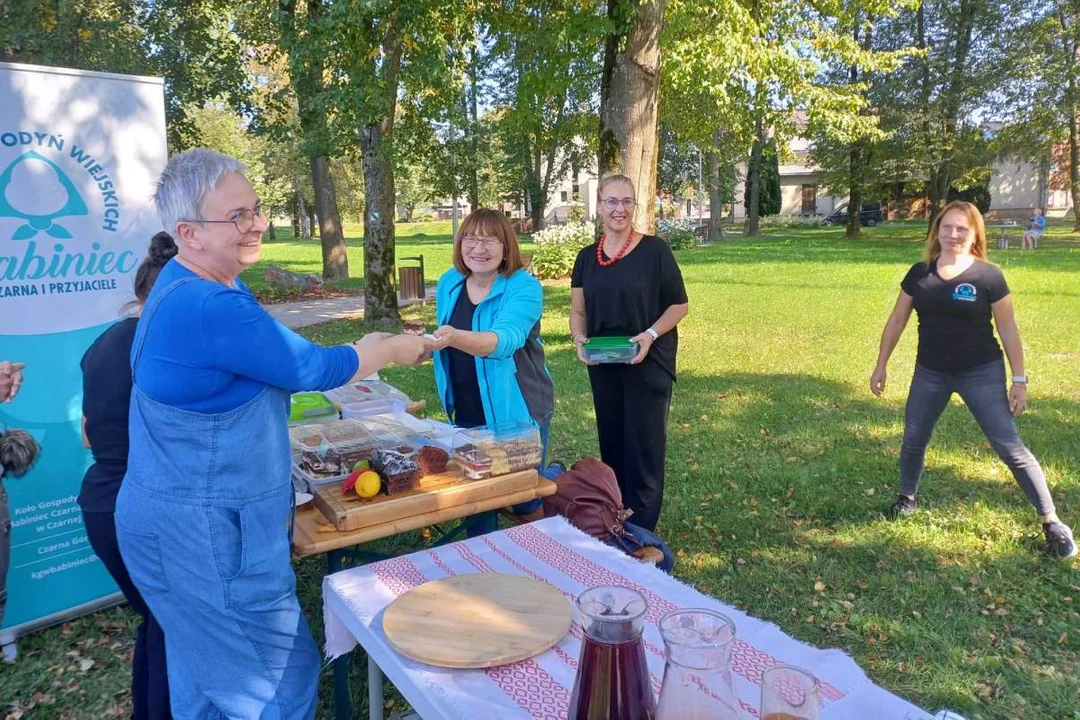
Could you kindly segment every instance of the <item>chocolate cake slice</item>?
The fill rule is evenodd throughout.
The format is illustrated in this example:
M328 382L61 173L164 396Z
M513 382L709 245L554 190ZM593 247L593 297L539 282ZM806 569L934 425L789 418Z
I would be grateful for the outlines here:
M416 459L426 476L445 472L449 460L449 456L447 452L439 448L432 446L425 446L420 451Z
M415 458L394 451L381 449L375 451L371 457L372 466L383 479L385 489L388 495L417 489L424 472Z

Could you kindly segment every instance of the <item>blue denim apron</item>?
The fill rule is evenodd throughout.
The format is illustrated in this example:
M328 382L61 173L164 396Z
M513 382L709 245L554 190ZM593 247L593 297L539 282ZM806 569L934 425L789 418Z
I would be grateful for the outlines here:
M133 384L129 421L130 443L128 469L116 505L117 536L122 555L133 580L165 632L172 711L180 719L227 718L271 720L306 720L314 716L321 659L296 597L287 528L293 507L287 427L289 392L267 386L252 400L230 412L206 414L170 407L152 399ZM167 286L146 308L136 334L132 368L138 365L146 332L161 301L191 277Z

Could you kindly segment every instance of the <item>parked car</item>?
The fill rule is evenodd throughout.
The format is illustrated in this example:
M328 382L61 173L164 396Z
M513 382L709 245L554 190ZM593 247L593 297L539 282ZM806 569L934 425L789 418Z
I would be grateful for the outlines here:
M881 203L876 203L872 204L864 204L860 212L860 221L862 225L869 227L873 227L884 221L884 213ZM823 224L827 226L834 225L846 225L849 218L848 204L844 203L833 212L824 218Z

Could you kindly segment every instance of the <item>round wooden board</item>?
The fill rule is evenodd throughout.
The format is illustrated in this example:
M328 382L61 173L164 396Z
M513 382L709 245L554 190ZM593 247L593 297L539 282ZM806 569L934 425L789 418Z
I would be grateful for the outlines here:
M424 583L393 601L385 610L382 623L388 641L400 654L423 663L450 668L485 668L508 664L529 658L541 653L558 643L571 627L571 609L568 599L552 586L514 574L476 573L449 577Z

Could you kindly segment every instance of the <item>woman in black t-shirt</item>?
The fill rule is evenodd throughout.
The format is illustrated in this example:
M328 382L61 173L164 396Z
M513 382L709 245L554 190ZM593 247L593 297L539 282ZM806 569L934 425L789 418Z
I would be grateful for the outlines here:
M1008 467L1040 516L1049 553L1069 558L1078 552L1070 528L1058 519L1042 468L1018 435L1014 420L1027 406L1027 379L1024 373L1024 355L1014 316L1012 299L1001 269L987 261L985 230L981 214L973 204L957 201L946 206L930 228L925 261L913 265L901 283L900 294L882 335L877 365L870 380L871 392L880 396L886 383L886 365L914 309L920 321L916 365L906 405L904 433L900 456L900 496L886 513L892 519L912 514L917 506L917 491L925 463L925 452L934 428L954 392L959 394L982 428L991 445ZM1012 385L1006 394L1004 361L993 331L992 318L1012 369Z
M168 233L160 232L152 238L148 254L136 272L132 315L111 326L87 350L81 361L83 376L83 423L84 443L92 452L94 463L85 474L78 499L90 545L117 584L132 609L144 619L137 630L132 662L132 718L154 720L171 718L163 632L131 579L119 551L114 520L117 495L127 469L129 404L132 388L130 357L138 317L161 269L178 250Z
M594 402L602 461L614 470L622 492L624 505L633 511L632 522L651 531L657 526L662 502L666 448L666 427L676 369L677 325L688 313L688 302L681 273L669 246L660 238L639 233L632 227L637 198L632 181L624 175L609 175L598 186L598 209L605 227L601 239L578 253L572 276L570 331L580 358L585 363L582 347L589 337L630 336L640 349L630 364L595 364L588 367Z

